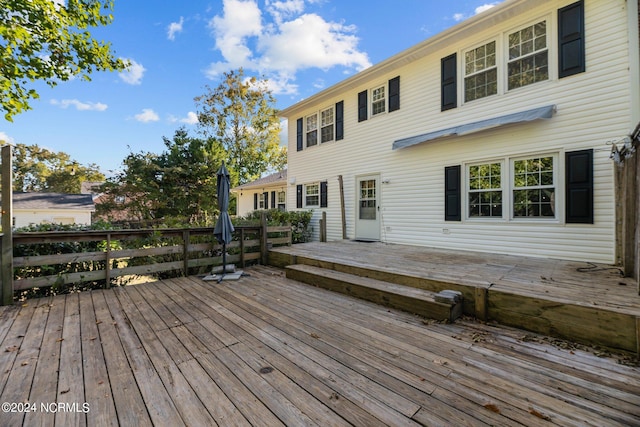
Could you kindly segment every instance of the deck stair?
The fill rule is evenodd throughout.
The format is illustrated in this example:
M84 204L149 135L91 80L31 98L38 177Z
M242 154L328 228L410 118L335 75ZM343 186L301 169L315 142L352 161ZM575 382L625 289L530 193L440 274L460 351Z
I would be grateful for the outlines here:
M462 301L455 292L443 292L437 293L422 289L378 280L325 268L301 264L293 264L285 268L287 278L356 297L386 306L417 314L427 318L446 321L453 321L462 315Z

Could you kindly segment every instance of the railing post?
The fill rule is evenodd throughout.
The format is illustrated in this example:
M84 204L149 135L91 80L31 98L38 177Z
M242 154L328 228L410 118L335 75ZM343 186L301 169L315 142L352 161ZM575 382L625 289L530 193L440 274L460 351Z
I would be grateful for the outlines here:
M4 145L1 149L1 155L2 213L2 217L1 222L3 235L2 240L1 260L2 262L0 275L2 279L2 305L9 305L13 303L13 237L12 232L13 222L12 201L12 145Z
M184 272L184 276L187 277L188 275L188 265L189 257L188 259L190 240L190 233L189 229L187 229L183 231L183 257L184 267L183 265Z
M267 223L266 212L262 212L260 217L261 229L261 265L267 265L268 261L268 242Z
M241 227L240 232L240 261L242 268L246 268L245 253L244 243L245 237L245 229Z
M110 284L111 276L111 233L107 231L106 240L106 248L105 257L106 261L105 268L105 280L106 278L105 288L107 289L111 287L111 282Z

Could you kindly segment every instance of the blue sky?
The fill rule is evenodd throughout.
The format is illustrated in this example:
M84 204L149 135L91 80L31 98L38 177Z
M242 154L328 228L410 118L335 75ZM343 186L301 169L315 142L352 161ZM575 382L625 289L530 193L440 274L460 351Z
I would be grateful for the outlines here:
M107 175L120 168L123 160L130 152L163 152L163 137L172 138L178 127L185 126L194 137L197 132L194 97L204 94L206 85L216 87L223 72L243 67L246 74L267 77L279 108L285 108L456 24L500 2L495 0L398 0L394 2L380 0L358 1L336 0L269 0L167 1L115 0L112 25L92 31L95 38L111 42L116 56L128 59L132 65L127 73L93 73L91 82L76 80L61 83L53 89L41 83L34 84L41 97L32 103L33 110L16 116L13 123L0 119L0 140L31 145L36 144L51 150L65 152L82 165L95 164Z

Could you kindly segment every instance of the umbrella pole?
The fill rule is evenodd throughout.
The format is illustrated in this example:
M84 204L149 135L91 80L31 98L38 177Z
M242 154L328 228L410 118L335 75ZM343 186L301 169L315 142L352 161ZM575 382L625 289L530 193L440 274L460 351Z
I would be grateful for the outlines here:
M223 262L222 267L222 271L218 280L218 284L219 283L222 281L225 274L226 268L226 244L223 240L222 247L222 252L223 250L222 257Z

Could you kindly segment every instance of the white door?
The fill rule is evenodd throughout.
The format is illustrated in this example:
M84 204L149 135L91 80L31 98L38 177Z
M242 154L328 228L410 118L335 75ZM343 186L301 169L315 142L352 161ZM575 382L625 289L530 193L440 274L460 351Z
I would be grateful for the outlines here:
M380 214L379 210L380 204L380 175L370 175L357 177L356 187L357 193L356 222L356 239L361 240L380 240Z

